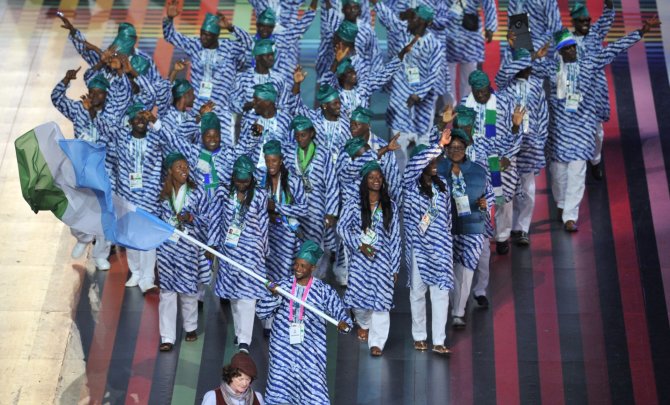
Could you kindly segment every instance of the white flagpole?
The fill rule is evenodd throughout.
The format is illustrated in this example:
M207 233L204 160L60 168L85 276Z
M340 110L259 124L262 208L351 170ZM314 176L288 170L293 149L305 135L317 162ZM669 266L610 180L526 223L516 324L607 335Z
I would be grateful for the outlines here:
M175 228L174 232L182 238L202 248L230 264L234 267L259 281L267 287L270 282L261 276L248 269L205 244ZM339 322L335 319L329 316L320 310L310 304L282 289L278 286L276 286L275 292L290 300L292 300L300 304L333 325L338 326ZM349 332L351 328L348 328L345 332Z

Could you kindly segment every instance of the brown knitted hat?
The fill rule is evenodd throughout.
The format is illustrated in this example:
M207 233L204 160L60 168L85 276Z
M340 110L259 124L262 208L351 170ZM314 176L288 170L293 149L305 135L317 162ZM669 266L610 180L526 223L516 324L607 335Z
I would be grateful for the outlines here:
M230 364L232 368L236 368L249 376L253 379L255 379L257 374L256 366L252 358L248 354L241 352L239 352L233 356Z

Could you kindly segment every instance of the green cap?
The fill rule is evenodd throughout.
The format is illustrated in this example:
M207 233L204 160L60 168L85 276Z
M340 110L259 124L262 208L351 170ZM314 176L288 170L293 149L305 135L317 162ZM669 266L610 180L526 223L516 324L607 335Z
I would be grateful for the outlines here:
M275 102L277 97L277 92L274 86L271 82L268 82L263 84L254 85L254 91L253 96L258 98L264 100Z
M347 57L342 60L338 65L336 69L336 74L338 77L344 74L350 69L354 70L354 68L351 60L352 59Z
M358 26L354 23L347 20L344 20L340 25L337 31L336 30L336 35L343 41L349 43L354 43L358 32Z
M419 144L415 146L409 154L409 159L411 159L418 154L425 150L429 148L429 146L425 144Z
M470 138L466 132L463 129L459 128L453 128L451 131L451 137L454 138L454 137L459 138L465 142L465 144L469 144L470 142Z
M470 86L471 86L473 90L477 90L490 87L490 81L486 73L481 70L477 69L470 74L468 78L468 82Z
M252 52L252 56L257 56L267 54L274 53L274 45L275 45L274 41L268 38L260 39L255 42Z
M269 155L277 155L281 156L282 155L281 146L281 142L277 140L271 140L269 141L263 145L263 151L264 155L268 156Z
M168 154L165 158L163 162L165 168L171 168L173 164L177 161L182 160L187 161L187 160L183 154L177 151L173 151Z
M362 137L351 137L345 142L344 148L349 157L353 158L359 150L365 146L367 141Z
M275 26L276 24L277 17L275 12L271 8L267 8L257 16L257 23L262 25Z
M251 159L246 155L242 155L238 157L233 166L233 177L239 180L247 180L251 178L253 173L255 169L255 165Z
M291 125L292 129L295 131L303 131L310 128L314 128L313 123L308 117L302 115L298 115L292 120Z
M516 61L528 59L530 60L531 59L531 55L529 51L525 48L519 48L513 51L513 60Z
M144 57L140 55L133 55L130 60L130 63L132 67L140 76L145 74L148 70L150 66L149 60Z
M339 98L339 94L338 91L328 84L324 84L319 87L317 94L317 100L320 104L324 104Z
M324 253L318 244L311 240L305 240L302 245L297 255L297 258L302 259L308 262L312 265L315 265Z
M126 110L126 115L127 115L129 119L131 119L135 118L140 111L142 111L146 110L146 106L142 103L138 102L133 104Z
M119 25L117 35L113 41L112 46L116 46L117 52L126 55L130 55L133 51L137 38L137 34L135 29L133 25L129 23L124 22Z
M554 33L555 49L557 51L561 49L572 45L576 45L576 42L572 33L568 29L564 29Z
M570 14L571 18L575 19L588 18L590 17L588 10L585 4L583 3L575 3L571 9L570 10Z
M351 121L354 121L365 124L369 124L371 120L373 113L371 110L361 106L359 106L352 112L351 117Z
M207 12L205 18L201 27L202 30L212 33L219 36L221 29L219 25L220 18L217 16Z
M214 129L220 131L221 127L219 117L213 112L208 112L203 114L200 121L200 128L203 135L207 130Z
M96 88L101 89L107 91L110 85L109 81L102 74L98 74L92 78L88 83L87 87L90 89Z
M433 20L434 16L434 11L431 7L424 5L418 5L414 10L417 16L418 17L425 21L429 22Z
M349 4L352 4L361 5L361 1L359 0L342 0L342 6Z
M371 172L375 170L379 170L381 173L381 167L377 161L375 160L371 160L367 162L366 162L360 170L360 176L364 178L366 176Z
M189 81L182 79L176 79L173 84L172 87L172 94L174 99L176 99L182 97L185 93L191 89L192 89L192 87Z
M473 126L476 115L476 113L474 109L467 107L463 104L459 104L453 111L458 114L455 119L455 126L462 128L468 126Z

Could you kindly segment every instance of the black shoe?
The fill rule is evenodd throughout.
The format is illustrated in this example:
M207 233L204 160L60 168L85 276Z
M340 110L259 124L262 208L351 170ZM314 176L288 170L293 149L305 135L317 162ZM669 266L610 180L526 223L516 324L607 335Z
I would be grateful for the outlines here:
M458 317L454 316L452 319L452 328L457 330L461 330L465 329L466 325L466 323L464 319L464 317Z
M234 345L238 345L238 337L236 336L235 335L234 342L233 341Z
M477 303L479 307L486 308L488 308L489 304L487 297L482 295L483 296L475 296L474 298Z
M496 251L498 255L504 255L508 253L509 251L509 246L508 241L503 241L505 242L496 242Z
M602 164L600 163L593 165L589 163L590 167L590 171L593 178L598 181L602 180L603 177Z
M222 309L224 307L230 305L230 299L220 298L220 305Z
M271 335L272 330L268 328L264 328L263 331L263 336L267 338L269 338Z
M245 343L240 343L238 346L238 352L242 352L244 353L249 354L249 345Z
M530 244L530 242L529 237L527 232L521 232L521 235L517 238L516 243L517 246L529 246Z
M198 311L201 312L203 311L204 307L204 302L202 301L198 301Z
M521 236L523 232L521 231L512 231L511 230L510 235L512 239L512 240L516 240Z

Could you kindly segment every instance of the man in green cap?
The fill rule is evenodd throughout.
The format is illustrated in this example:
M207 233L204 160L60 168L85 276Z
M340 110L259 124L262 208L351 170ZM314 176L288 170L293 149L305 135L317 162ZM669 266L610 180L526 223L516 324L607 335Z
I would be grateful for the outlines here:
M352 326L352 322L341 300L335 290L317 278L312 276L323 253L316 241L306 240L295 255L292 268L293 275L271 283L268 288L272 293L266 293L257 306L256 313L260 319L275 318L270 339L270 367L265 399L267 403L280 404L329 404L326 369L327 357L326 324L319 316L297 303L274 294L275 288L279 287L299 297L339 322L337 329L342 333L349 331ZM310 367L296 367L296 358Z
M274 0L274 5L272 0L252 0L251 3L256 12L256 33L252 39L254 43L260 40L269 39L275 43L276 59L276 69L289 78L292 71L298 63L299 57L299 42L315 18L318 0L311 0L310 5L301 18L298 18L298 9L302 4L303 0ZM252 54L250 66L254 68L256 61ZM247 49L247 54L251 54L254 48Z
M191 81L196 97L194 107L198 108L209 100L213 101L217 108L217 113L230 108L230 95L233 89L236 72L244 67L246 62L246 50L252 46L250 38L239 28L235 26L221 14L214 15L209 13L205 16L200 32L199 38L189 38L177 32L174 26L174 18L181 13L176 0L168 0L166 6L167 16L163 21L163 33L165 40L185 53L191 61ZM237 41L219 38L222 27L235 35Z
M573 28L573 35L577 45L577 52L579 57L586 57L591 54L599 54L603 49L603 42L611 28L615 15L615 11L612 0L605 0L603 12L595 24L591 25L591 18L585 3L576 2L570 10ZM609 89L604 69L597 72L597 76L595 81L599 104L596 112L598 119L595 136L595 151L594 156L589 162L590 170L594 179L601 180L603 175L601 161L602 144L604 137L603 123L609 121L610 115Z
M401 148L398 152L398 162L402 172L407 160L407 154L410 143L418 144L427 143L434 117L437 95L443 93L444 89L439 88L439 79L444 70L440 69L442 58L441 46L435 37L428 29L433 17L433 10L426 6L418 7L408 12L406 20L401 20L387 5L376 0L370 0L375 6L379 20L395 39L388 44L393 46L392 52L397 53L415 37L419 37L412 49L403 60L403 67L393 76L387 117L387 123L393 133L400 133L399 143Z
M341 0L341 10L333 7L330 0L326 0L322 12L321 37L322 39L316 62L317 78L319 79L328 72L339 50L345 50L355 66L357 72L362 76L381 70L384 65L377 38L374 30L370 24L365 22L361 18L361 0Z
M375 74L371 74L364 78L360 78L354 66L351 57L346 57L340 46L336 53L330 71L325 74L321 80L322 83L328 83L339 91L343 110L349 116L351 116L351 112L359 106L369 107L371 95L379 90L389 82L393 76L402 66L402 62L406 54L410 52L412 48L418 39L415 37L408 45L404 47L398 55L378 69Z
M88 94L82 96L82 100L75 101L68 98L66 93L71 81L76 79L77 72L82 68L74 70L68 70L65 76L54 88L51 95L53 105L66 117L73 123L75 138L98 144L105 144L104 134L102 130L103 120L111 121L120 120L124 113L122 109L130 95L122 91L128 87L117 86L116 91L108 93L110 85L106 78L100 73L88 82ZM107 260L110 252L110 244L101 236L90 235L71 229L71 234L77 238L77 243L70 254L74 258L78 258L83 255L89 243L96 239L90 256L95 260L96 267L100 270L110 270L110 264ZM109 153L104 164L110 177L113 172L114 163Z
M332 163L336 166L339 155L344 144L349 137L349 120L346 114L342 114L341 105L338 91L328 84L324 84L319 87L317 94L317 101L320 107L316 109L311 109L304 104L300 95L300 86L306 76L306 74L299 65L294 72L294 83L292 91L295 98L293 102L296 107L294 112L308 117L313 122L317 135L316 144L327 150L330 154Z
M278 98L278 92L272 83L266 83L253 86L252 109L243 116L239 143L243 148L246 154L252 158L262 172L265 168L265 161L261 153L264 145L271 140L278 140L282 142L286 142L290 141L291 122L293 118L293 113L289 110L280 108L277 104Z
M610 44L596 56L579 57L576 42L570 32L566 30L555 33L556 50L561 57L551 60L544 58L541 63L541 70L547 73L552 86L548 102L551 119L549 123L549 136L547 144L547 156L552 174L552 192L566 232L576 232L579 206L583 197L586 168L586 162L594 158L595 152L595 135L599 117L592 112L597 111L600 102L596 84L598 73L618 55L637 43L645 35L653 29L660 26L660 22L656 16L644 21L643 27Z
M274 68L275 64L275 43L270 39L261 39L255 42L252 54L255 60L255 66L248 69L238 74L235 79L235 88L232 94L233 101L232 104L233 111L239 114L243 114L249 111L253 106L253 102L254 86L262 84L272 84L277 92L277 96L275 102L280 108L286 105L286 100L288 96L288 79L286 75Z

